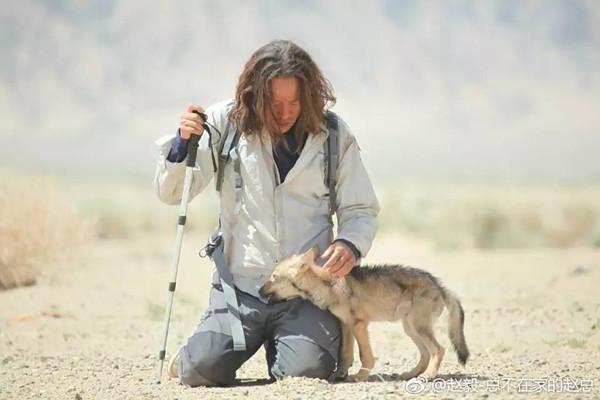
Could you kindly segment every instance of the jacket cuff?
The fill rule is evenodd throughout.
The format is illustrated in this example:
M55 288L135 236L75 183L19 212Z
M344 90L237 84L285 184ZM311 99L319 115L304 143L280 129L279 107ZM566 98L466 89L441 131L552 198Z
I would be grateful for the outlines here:
M181 138L179 128L177 134L174 139L172 143L171 148L166 158L169 162L176 163L180 163L186 158L187 154L187 150L188 140Z
M341 242L351 249L356 259L357 260L361 258L361 256L360 252L354 244L349 241L345 239L337 239L333 241L335 242Z

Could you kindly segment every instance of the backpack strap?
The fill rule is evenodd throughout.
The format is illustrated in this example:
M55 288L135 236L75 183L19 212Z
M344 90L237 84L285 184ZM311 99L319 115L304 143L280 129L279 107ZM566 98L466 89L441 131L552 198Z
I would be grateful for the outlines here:
M234 351L246 351L246 343L245 336L239 310L239 303L236 295L233 277L225 260L224 251L224 242L219 228L210 238L206 248L206 254L212 259L216 266L227 305Z
M234 144L229 153L230 158L233 162L234 172L234 182L235 204L234 210L235 214L239 213L241 206L241 198L242 194L243 184L241 173L241 164L238 151Z
M231 122L227 121L225 139L223 140L219 149L218 158L218 166L216 172L217 173L216 180L216 191L220 193L224 177L224 170L226 164L231 157L232 151L235 153L234 157L238 168L233 167L236 171L236 188L237 188L239 180L241 188L241 174L238 178L239 168L239 158L237 157L237 152L235 149L241 135L240 134L237 129L231 129Z
M335 214L337 206L336 186L337 182L337 172L339 153L339 124L337 115L331 111L327 110L325 116L325 120L328 133L327 139L324 145L325 147L325 171L324 175L325 179L325 184L329 191L329 208L331 217Z

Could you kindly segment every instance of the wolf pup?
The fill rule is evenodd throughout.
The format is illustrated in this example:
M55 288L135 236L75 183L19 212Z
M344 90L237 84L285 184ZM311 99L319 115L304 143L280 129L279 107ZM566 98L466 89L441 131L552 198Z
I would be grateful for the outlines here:
M267 282L261 287L259 294L270 302L276 302L295 297L300 297L333 314L342 322L342 347L339 367L336 373L337 377L345 378L354 360L354 337L358 344L362 367L350 378L355 381L365 381L374 365L374 358L368 336L368 324L373 321L394 321L401 320L405 331L419 349L421 359L413 369L402 374L400 378L407 380L420 375L430 380L436 377L445 351L435 338L433 327L445 306L449 311L448 333L460 363L465 365L470 354L464 336L464 311L459 301L453 293L442 286L438 280L426 271L397 265L374 267L356 267L346 277L335 277L314 263L319 252L316 247L303 254L291 256L278 264Z

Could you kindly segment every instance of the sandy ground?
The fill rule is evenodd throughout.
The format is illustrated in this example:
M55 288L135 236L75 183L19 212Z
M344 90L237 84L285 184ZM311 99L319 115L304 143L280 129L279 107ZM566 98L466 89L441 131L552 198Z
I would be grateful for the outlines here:
M298 378L269 383L262 350L238 371L239 386L231 388L186 388L165 377L161 385L156 384L156 358L161 342L163 312L175 234L161 237L148 236L126 241L101 241L93 243L79 261L46 268L37 286L0 292L0 399L96 399L289 398L302 399L397 398L415 392L430 398L558 398L568 394L570 398L600 398L600 250L585 249L481 252L477 251L435 252L423 244L397 236L379 236L367 262L397 262L428 269L458 294L466 311L465 333L472 357L465 368L459 367L447 337L445 313L437 324L438 338L447 351L440 371L441 379L429 383L400 381L397 376L417 362L417 351L398 324L384 323L372 325L370 329L374 350L378 358L375 371L369 382L330 384L324 381ZM191 233L185 239L167 352L172 353L193 329L207 302L207 283L211 268L207 261L197 257L195 252L204 239Z

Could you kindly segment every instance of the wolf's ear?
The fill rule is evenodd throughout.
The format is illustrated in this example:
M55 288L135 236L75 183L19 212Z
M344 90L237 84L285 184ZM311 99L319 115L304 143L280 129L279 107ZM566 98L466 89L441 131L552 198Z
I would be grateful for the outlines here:
M300 265L298 269L301 271L305 271L310 268L311 264L305 261L303 261Z
M311 261L312 262L314 262L320 253L319 247L315 245L313 247L303 254L303 258L305 257Z

